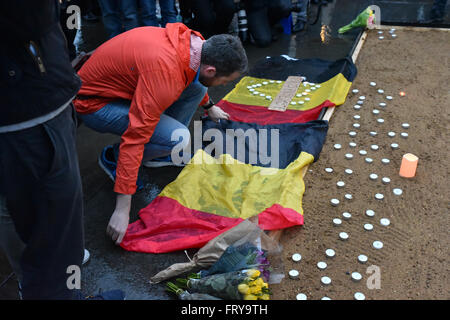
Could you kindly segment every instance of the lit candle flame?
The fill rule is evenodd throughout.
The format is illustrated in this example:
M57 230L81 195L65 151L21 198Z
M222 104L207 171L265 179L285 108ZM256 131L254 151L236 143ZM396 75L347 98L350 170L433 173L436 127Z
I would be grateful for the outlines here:
M324 43L328 42L330 36L329 31L331 31L329 27L326 25L322 25L320 35L322 43Z

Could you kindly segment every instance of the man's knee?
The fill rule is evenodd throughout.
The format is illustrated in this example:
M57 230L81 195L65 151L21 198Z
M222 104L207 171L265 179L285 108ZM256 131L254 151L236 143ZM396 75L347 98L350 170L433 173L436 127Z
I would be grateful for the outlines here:
M184 90L186 91L185 93L190 96L193 97L193 96L197 96L201 99L200 100L204 97L207 92L208 88L203 85L199 82L193 82Z
M288 17L290 14L292 9L292 5L290 0L282 0L277 2L277 11L281 17Z

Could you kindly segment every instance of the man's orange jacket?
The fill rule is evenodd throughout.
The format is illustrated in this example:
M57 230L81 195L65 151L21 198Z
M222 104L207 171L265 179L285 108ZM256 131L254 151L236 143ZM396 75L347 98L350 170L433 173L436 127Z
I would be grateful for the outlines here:
M136 190L136 182L143 155L144 146L150 139L162 113L173 103L177 100L186 87L193 81L200 66L201 50L201 44L204 39L199 32L191 30L181 23L168 24L166 28L148 27L137 28L121 34L102 44L92 55L78 72L82 82L82 86L78 94L80 98L73 101L78 114L87 114L95 112L110 102L117 99L124 99L131 100L129 115L129 126L121 138L119 157L117 165L115 186L113 191L123 194L134 194ZM207 93L200 104L204 105L209 101Z

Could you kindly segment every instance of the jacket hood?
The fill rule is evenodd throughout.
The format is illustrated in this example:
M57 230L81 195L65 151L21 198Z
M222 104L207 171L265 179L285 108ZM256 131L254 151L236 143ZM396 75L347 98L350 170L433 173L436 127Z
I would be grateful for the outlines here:
M186 63L185 65L189 66L190 56L190 51L185 49L190 47L191 33L199 37L203 40L205 40L203 36L198 32L190 29L182 23L168 23L165 28L167 37L172 45L176 51L182 62Z

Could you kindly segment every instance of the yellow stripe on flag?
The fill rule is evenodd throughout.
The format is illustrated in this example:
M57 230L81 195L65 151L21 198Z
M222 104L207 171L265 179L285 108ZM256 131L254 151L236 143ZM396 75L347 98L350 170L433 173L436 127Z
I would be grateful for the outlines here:
M243 163L236 160L227 154L223 154L217 160L202 150L198 150L194 156L174 181L165 187L160 196L170 197L185 207L192 209L228 217L247 219L260 213L275 204L279 204L283 207L292 209L302 214L302 198L305 188L302 174L308 164L315 160L311 154L304 152L284 169L266 168Z
M352 83L351 83L340 73L329 80L320 84L320 88L313 90L308 86L301 85L296 94L308 93L299 97L296 96L291 100L297 104L294 105L290 104L286 110L298 110L305 111L314 108L328 100L336 105L340 105L344 103L347 95ZM247 76L242 78L233 90L226 95L223 99L229 102L246 105L263 106L268 107L272 101L265 97L270 95L273 100L280 91L285 81L278 82L272 80L256 78ZM259 93L255 94L247 88L258 84L262 86L251 88ZM305 92L306 89L311 90L310 92ZM299 104L299 101L303 101L303 104ZM304 99L309 97L309 101Z

